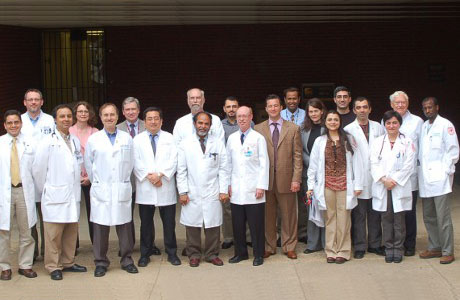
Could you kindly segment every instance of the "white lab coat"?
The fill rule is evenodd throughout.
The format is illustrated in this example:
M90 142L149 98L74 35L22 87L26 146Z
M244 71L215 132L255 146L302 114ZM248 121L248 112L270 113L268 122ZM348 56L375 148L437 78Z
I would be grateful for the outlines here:
M173 135L177 146L179 145L181 141L190 135L196 135L196 133L193 121L193 115L190 113L178 119L175 124L173 131ZM212 118L212 122L211 127L208 133L208 136L218 137L225 143L225 136L223 127L220 119L215 115L211 114Z
M21 115L22 125L21 133L25 135L30 136L38 143L42 137L50 134L54 132L55 128L55 122L52 116L41 111L40 116L35 126L32 123L27 112Z
M35 205L35 189L31 172L34 156L35 146L33 140L20 133L17 138L16 146L17 148L20 167L20 173L27 212L29 229L36 223L37 219ZM3 149L0 153L0 177L2 178L0 181L0 230L4 230L9 231L11 222L10 218L11 202L11 192L12 188L11 183L11 151L13 136L6 134L0 137L0 149Z
M415 148L415 156L413 168L413 171L410 178L411 182L412 191L415 191L419 189L418 185L417 166L418 151L423 121L420 117L414 115L407 111L402 118L403 121L399 130L405 137L410 138ZM382 125L384 125L382 119ZM386 128L385 131L386 134Z
M372 198L372 179L370 163L370 146L375 139L385 133L383 126L377 122L370 120L368 124L369 128L369 143L362 129L357 120L344 127L345 132L346 132L354 138L360 151L362 157L363 173L363 189L362 193L357 197L360 199L368 199Z
M210 228L222 225L222 206L219 199L219 193L228 193L229 180L226 149L222 139L208 135L205 153L203 154L198 137L195 133L194 135L190 135L181 142L178 148L177 185L180 194L187 193L190 200L188 204L182 207L180 221L183 225L195 227L201 227Z
M256 200L256 189L268 190L269 182L269 160L265 138L253 129L249 129L244 140L244 145L241 144L241 130L230 135L226 145L228 157L229 173L231 176L231 184L232 192L231 203L240 205L265 203L265 192L262 198Z
M457 136L453 124L448 120L438 115L429 129L429 121L425 121L422 128L421 138L419 148L419 157L420 165L418 174L419 178L419 192L421 197L433 197L443 195L452 192L452 187L455 170L455 165L458 161L459 157L459 145Z
M44 222L61 223L73 223L78 222L80 214L81 189L80 182L81 165L83 160L80 150L80 144L77 137L70 135L71 150L67 145L60 133L56 129L56 132L47 136L38 144L33 164L32 171L36 189L41 192L41 207Z
M313 190L313 193L318 200L320 210L326 210L325 191L325 152L327 140L327 135L321 135L314 142L310 156L309 167L307 172L308 180L307 179L308 190ZM354 191L359 190L363 190L363 171L361 155L356 143L350 135L349 137L350 143L353 149L354 154L348 151L346 153L346 160L347 164L346 168L347 184L346 209L349 210L353 209L357 204L357 198L354 194Z
M413 172L413 168L415 157L415 146L410 138L405 137L401 135L397 138L392 149L387 134L386 134L375 139L371 146L371 152L370 156L371 164L371 171L373 178L372 195L373 201L372 205L374 210L383 212L387 211L387 193L388 191L380 180L383 176L388 177L396 181L397 185L391 190L392 194L393 211L396 213L412 209L412 189L410 177Z
M85 152L85 166L90 180L92 184L90 192L91 200L91 212L90 221L102 225L109 226L126 224L132 220L131 206L132 196L132 187L130 179L134 164L133 140L129 134L118 129L113 146L105 130L97 132L90 136L87 142Z
M176 183L175 176L177 165L177 150L173 136L168 132L160 130L156 146L156 155L154 155L151 144L150 132L145 131L137 135L133 140L134 156L134 169L136 188L136 203L146 205L165 206L177 203ZM162 182L162 187L155 187L147 178L148 173L157 173L159 172L163 173Z
M22 124L21 133L26 136L30 136L34 141L36 146L45 136L52 134L55 130L55 122L52 116L41 111L40 116L35 126L32 123L27 112L21 115ZM35 199L36 203L41 201L41 192L36 190Z

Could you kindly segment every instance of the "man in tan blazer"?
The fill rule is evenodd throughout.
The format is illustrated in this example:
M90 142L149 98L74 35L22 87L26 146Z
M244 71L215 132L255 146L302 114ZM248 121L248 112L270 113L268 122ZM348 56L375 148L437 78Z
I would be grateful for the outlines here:
M300 189L302 169L302 147L299 127L293 123L282 119L280 115L282 108L279 96L272 94L266 97L266 111L269 115L269 119L255 126L255 130L264 136L267 143L267 148L270 161L270 165L269 188L267 192L265 211L266 216L265 243L265 252L264 259L276 253L276 247L277 231L276 226L277 208L278 206L281 216L281 243L282 251L291 259L296 259L297 257L295 250L297 242L297 205L296 194Z

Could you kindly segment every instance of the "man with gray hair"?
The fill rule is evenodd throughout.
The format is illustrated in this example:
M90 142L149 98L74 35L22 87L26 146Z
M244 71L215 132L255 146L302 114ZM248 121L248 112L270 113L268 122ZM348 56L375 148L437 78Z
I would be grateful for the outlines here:
M187 102L191 112L177 120L173 130L173 135L177 145L186 137L195 133L195 128L193 122L193 116L200 112L204 111L203 107L204 107L205 100L204 91L198 88L193 88L187 91ZM225 145L225 140L223 127L220 118L215 115L211 114L212 118L212 124L208 134L211 136L219 137Z
M418 157L418 147L420 139L421 131L423 124L423 120L419 117L410 113L408 109L409 103L409 97L404 91L395 91L390 97L390 104L393 110L399 113L402 117L403 121L400 128L400 132L412 140L413 144L416 148L415 157ZM406 211L405 217L406 229L406 236L404 244L405 251L404 256L414 256L415 254L417 229L416 212L416 206L418 194L417 163L417 158L414 161L414 171L410 178L412 187L412 211Z

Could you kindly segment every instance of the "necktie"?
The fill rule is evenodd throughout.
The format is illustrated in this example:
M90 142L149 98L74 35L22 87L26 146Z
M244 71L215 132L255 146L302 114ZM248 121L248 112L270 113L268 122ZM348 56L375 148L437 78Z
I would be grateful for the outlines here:
M130 128L130 134L133 139L136 134L135 130L134 127L135 129L135 124L129 124Z
M240 138L241 142L242 146L243 145L245 137L244 133L242 133Z
M11 161L10 165L11 173L11 181L12 185L17 186L20 182L21 184L20 172L19 165L19 161L16 143L17 138L13 136L13 140L11 152Z
M200 144L203 154L205 153L206 148L204 142L204 138L200 138Z
M295 117L294 114L291 114L291 121L294 122L295 121Z
M278 123L273 123L271 124L275 127L272 134L272 141L274 149L274 163L275 169L276 171L277 157L277 149L279 140L279 136Z
M156 146L155 137L159 136L156 134L154 135L152 135L151 138L151 144L154 155L156 155Z

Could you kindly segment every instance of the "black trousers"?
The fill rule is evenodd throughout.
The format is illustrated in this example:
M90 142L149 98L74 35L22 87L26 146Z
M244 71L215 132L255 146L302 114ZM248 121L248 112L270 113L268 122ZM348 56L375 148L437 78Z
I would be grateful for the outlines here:
M148 205L138 204L139 208L139 214L141 221L140 233L141 237L140 242L140 247L141 257L149 257L154 244L155 236L154 220L153 220L156 207L153 205ZM165 250L168 256L175 255L177 251L177 244L175 230L176 204L165 206L159 206L160 215L163 225L163 231Z
M405 216L406 234L404 244L404 248L407 249L415 249L416 247L417 226L416 213L416 208L418 193L418 191L413 191L412 194L413 199L412 204L412 210L410 211L405 211Z
M239 205L231 203L232 220L234 240L235 255L246 257L248 256L246 241L246 221L249 227L253 249L253 253L254 257L263 257L265 249L265 203L243 205Z
M90 239L92 244L93 244L93 224L90 220L91 209L90 196L90 192L91 184L87 186L81 186L83 194L85 199L85 203L87 215L88 226Z
M381 246L382 242L382 236L381 217L380 213L372 209L372 199L358 199L358 204L352 211L352 229L351 233L353 246L355 251L366 251L367 248L377 248ZM366 229L366 224L367 226L367 232Z

